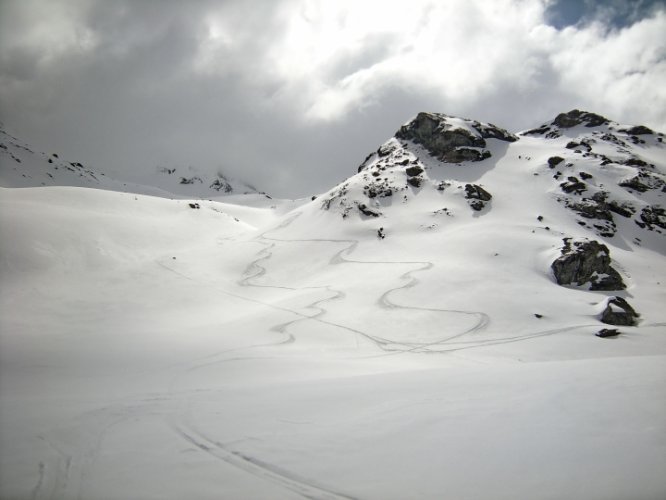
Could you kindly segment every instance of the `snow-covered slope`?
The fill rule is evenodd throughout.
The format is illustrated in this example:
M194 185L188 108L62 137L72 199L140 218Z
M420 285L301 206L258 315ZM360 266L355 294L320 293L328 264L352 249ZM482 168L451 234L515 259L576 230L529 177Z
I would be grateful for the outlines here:
M231 194L265 195L249 184L226 176L221 171L211 175L204 170L193 166L161 166L148 173L127 175L123 179L108 175L80 162L63 160L56 152L48 154L39 151L10 134L0 127L0 187L74 186L167 197L208 199Z
M166 199L69 187L0 189L0 491L2 498L341 498L377 499L660 498L666 495L663 392L666 385L666 318L663 313L664 229L660 211L665 165L662 136L604 121L588 128L590 115L571 111L536 131L514 135L492 125L431 113L420 114L365 160L351 178L311 201L254 200L254 205ZM604 324L600 319L624 317L621 298L640 314L632 326ZM603 328L621 332L609 339L596 336ZM560 284L571 271L579 281Z

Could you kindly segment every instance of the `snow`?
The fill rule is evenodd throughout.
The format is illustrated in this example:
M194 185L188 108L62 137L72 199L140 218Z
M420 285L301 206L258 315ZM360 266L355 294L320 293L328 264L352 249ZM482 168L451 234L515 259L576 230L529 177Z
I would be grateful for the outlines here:
M0 188L0 497L87 499L273 498L453 499L660 498L666 496L666 404L666 322L663 311L664 236L617 216L617 236L603 240L628 288L618 293L557 286L549 270L566 237L595 238L557 198L560 194L545 161L569 140L523 137L513 145L489 139L492 158L476 164L441 165L413 144L405 147L425 165L424 184L372 202L383 215L373 220L353 211L344 219L335 204L323 211L321 203L341 186L313 200L272 200L258 194L199 200L200 209L190 209L189 201L82 187ZM622 327L620 336L603 340L593 335L605 326L597 318L610 295L624 296L642 316L638 327ZM658 201L659 193L636 195L616 186L614 171L584 166L617 197L637 204ZM481 212L473 212L464 197L464 182L476 182L491 191L493 199ZM363 171L347 180L346 202L363 200ZM664 172L663 150L650 150L658 172ZM405 184L403 171L386 171L394 184ZM440 180L451 184L442 191L433 188ZM376 237L381 226L387 238Z

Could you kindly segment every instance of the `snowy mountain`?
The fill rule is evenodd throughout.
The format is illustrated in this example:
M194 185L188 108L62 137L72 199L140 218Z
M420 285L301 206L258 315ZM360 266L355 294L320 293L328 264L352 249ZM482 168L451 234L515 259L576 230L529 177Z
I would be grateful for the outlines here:
M121 179L108 175L80 162L63 160L56 152L48 154L39 151L10 134L0 127L0 186L7 187L74 186L170 197L189 198L208 198L232 194L263 194L249 184L226 176L221 172L211 175L204 170L191 166L182 166L156 167L153 172L146 174L137 174Z
M291 201L243 196L194 201L67 186L0 189L0 498L197 498L436 499L661 498L666 496L663 392L666 384L665 245L663 200L666 178L664 135L642 126L620 125L597 114L573 110L535 129L515 134L491 124L434 113L419 113L355 168L350 165L348 179L313 199ZM168 167L161 189L174 189L198 174ZM2 178L21 159L30 155L15 144L6 149ZM71 165L67 179L85 182L85 168Z

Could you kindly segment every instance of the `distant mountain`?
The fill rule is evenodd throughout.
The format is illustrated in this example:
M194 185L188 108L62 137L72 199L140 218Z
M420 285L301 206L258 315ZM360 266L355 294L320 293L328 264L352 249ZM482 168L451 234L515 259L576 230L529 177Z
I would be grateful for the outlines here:
M66 160L55 153L48 154L37 150L0 128L0 187L74 186L170 197L208 198L232 194L262 194L255 187L243 182L229 177L220 172L212 175L203 170L190 166L156 167L153 172L120 178L106 174L80 162Z

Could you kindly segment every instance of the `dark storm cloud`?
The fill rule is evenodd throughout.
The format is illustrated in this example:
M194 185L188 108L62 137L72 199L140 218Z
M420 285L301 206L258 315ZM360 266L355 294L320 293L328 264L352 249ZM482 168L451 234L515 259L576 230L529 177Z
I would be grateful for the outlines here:
M115 1L83 0L53 1L22 0L0 2L0 118L10 130L38 147L60 152L101 169L127 173L150 170L161 164L192 165L245 179L278 196L306 196L326 189L353 173L366 154L388 138L406 120L421 110L439 111L490 121L514 130L527 128L573 107L589 108L620 120L641 121L658 128L664 127L664 12L646 9L622 30L605 31L603 21L558 30L547 24L553 7L540 0L412 2L409 8L400 2L304 1Z

